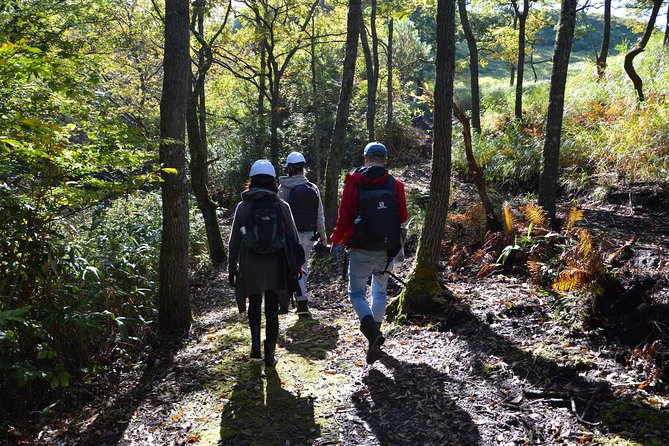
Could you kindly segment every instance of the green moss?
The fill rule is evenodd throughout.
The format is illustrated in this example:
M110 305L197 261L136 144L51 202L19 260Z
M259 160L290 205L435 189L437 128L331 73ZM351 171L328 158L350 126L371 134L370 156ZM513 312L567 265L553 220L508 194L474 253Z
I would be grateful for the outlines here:
M443 289L437 278L437 272L436 268L429 268L415 264L407 280L404 288L400 294L388 304L387 315L389 320L399 323L403 321L403 316L412 313L423 313L433 311L436 303L435 297L443 293Z

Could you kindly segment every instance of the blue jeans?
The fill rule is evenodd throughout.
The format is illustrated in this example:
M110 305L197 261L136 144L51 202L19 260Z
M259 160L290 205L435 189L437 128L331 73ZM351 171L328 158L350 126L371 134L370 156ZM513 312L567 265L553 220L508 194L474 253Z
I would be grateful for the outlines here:
M350 250L348 295L354 310L361 321L365 316L373 315L375 322L382 322L385 315L387 300L387 292L388 274L379 274L384 271L388 258L387 251ZM370 308L366 297L367 291L367 282L370 276L372 277L371 286L371 299L372 303ZM393 263L392 261L388 267L388 271L392 271Z
M304 272L298 282L299 282L301 293L296 293L296 300L300 301L304 300L308 300L306 290L307 292L307 281L309 270L308 266L311 253L314 243L311 239L314 235L313 230L309 232L299 232L299 244L303 247L305 255L305 262L302 266Z

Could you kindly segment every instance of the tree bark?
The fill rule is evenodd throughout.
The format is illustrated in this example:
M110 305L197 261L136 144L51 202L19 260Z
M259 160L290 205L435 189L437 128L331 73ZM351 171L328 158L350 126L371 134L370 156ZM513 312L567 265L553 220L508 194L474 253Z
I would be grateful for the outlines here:
M665 27L665 32L664 36L663 45L669 45L669 3L668 3L666 16Z
M466 0L458 0L458 7L460 19L464 34L468 45L469 53L470 77L470 82L472 109L472 116L471 121L474 132L480 134L481 130L480 113L480 93L479 89L478 50L476 40L471 28L468 18L466 7Z
M496 217L487 193L487 188L484 176L483 171L478 165L474 156L472 142L470 125L469 121L463 112L459 108L453 101L453 112L455 117L461 124L463 128L463 137L468 168L471 174L478 191L480 199L484 209L487 229L494 232L500 228L500 223Z
M346 139L346 129L348 121L350 106L353 90L359 33L359 29L361 10L361 0L349 0L348 6L347 29L347 35L345 47L345 55L343 63L342 84L336 116L329 148L326 168L325 189L325 221L328 234L332 231L337 218L338 206L338 190L341 165Z
M365 60L367 84L367 110L366 121L369 141L375 140L376 97L378 89L379 69L378 44L378 38L376 30L376 0L371 0L370 28L371 42L371 48L367 36L364 24L364 17L361 13L360 40L364 55Z
M633 64L634 58L639 54L643 52L653 32L656 19L663 1L664 0L653 0L653 8L644 34L633 50L632 50L625 55L624 64L625 70L633 84L640 102L644 102L645 98L643 91L643 82L639 75L637 74Z
M518 46L517 67L516 86L515 109L514 113L517 120L522 120L522 109L523 87L524 74L525 52L525 40L526 22L529 11L529 0L523 0L523 11L519 12L516 2L514 0L513 4L515 12L518 18Z
M551 221L555 224L556 210L556 203L560 150L561 131L564 109L564 96L570 56L575 26L577 0L562 0L559 25L554 49L553 64L547 116L546 133L543 155L543 169L540 180L539 189L539 205L543 207Z
M607 64L607 60L610 42L611 26L611 8L612 0L605 0L604 5L604 16L603 33L601 47L596 59L597 75L600 80L604 78Z
M160 161L163 169L175 169L176 173L164 172L162 185L163 211L163 222L159 270L159 330L162 336L180 335L190 330L191 314L188 297L188 239L189 235L188 200L188 191L186 175L185 138L186 114L189 85L189 0L165 0L165 16L164 75L160 108Z
M394 20L391 15L388 22L387 60L387 109L385 138L392 146L393 142L393 62L393 44Z
M415 260L404 289L397 299L392 302L389 308L390 318L409 313L431 311L436 304L435 297L441 293L442 289L438 279L438 267L441 243L444 236L444 226L448 211L450 189L452 128L452 107L455 58L455 0L438 0L437 7L436 28L436 74L434 98L434 139L432 153L432 174L430 182L430 191L424 223L419 240L419 244Z
M314 118L313 133L313 147L315 160L316 178L316 184L320 187L322 180L322 156L320 144L320 113L318 97L317 66L316 48L315 21L312 16L311 48L310 59L312 98L312 105Z
M365 63L365 75L367 82L367 89L366 106L367 110L366 117L367 135L368 141L373 141L375 133L374 119L375 109L375 95L373 67L372 54L368 40L364 23L364 17L361 13L360 22L360 42L364 57Z
M209 179L208 170L209 160L207 138L205 88L206 76L213 61L213 56L210 45L204 38L204 23L205 3L193 4L193 20L191 26L191 30L200 44L198 51L196 71L192 76L191 87L188 99L187 120L187 130L190 159L191 186L203 218L207 237L209 256L213 265L222 265L227 259L216 212L217 205L209 193L208 184ZM194 26L197 21L197 30Z

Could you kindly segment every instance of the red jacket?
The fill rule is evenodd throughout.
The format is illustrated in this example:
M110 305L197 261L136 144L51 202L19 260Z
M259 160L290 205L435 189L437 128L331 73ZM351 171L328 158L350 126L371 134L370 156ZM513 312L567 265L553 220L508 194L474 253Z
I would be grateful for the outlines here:
M388 174L384 167L376 166L358 168L353 172L346 175L344 182L344 186L337 221L330 239L332 244L346 244L349 238L353 235L354 229L354 221L358 214L358 186L365 184L374 184L378 185L386 182ZM399 180L395 179L395 194L397 198L398 209L401 223L406 222L408 215L404 186Z

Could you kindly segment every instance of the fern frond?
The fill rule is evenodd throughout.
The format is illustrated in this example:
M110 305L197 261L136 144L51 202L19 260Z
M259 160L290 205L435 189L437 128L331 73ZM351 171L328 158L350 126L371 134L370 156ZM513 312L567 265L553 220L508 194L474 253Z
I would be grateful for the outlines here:
M584 209L579 209L575 207L571 207L564 225L565 232L570 232L574 227L577 222L583 219L584 213Z
M589 275L587 271L575 269L561 272L553 283L551 288L555 291L566 292L574 291L583 288L589 281Z
M515 224L514 219L509 203L506 200L503 204L504 222L504 230L508 235L512 232Z
M588 262L592 259L593 251L593 242L592 238L590 234L587 230L583 229L579 231L579 237L578 248L584 260Z
M519 207L521 211L525 216L529 222L537 226L546 226L546 213L542 207L532 203L527 205Z

